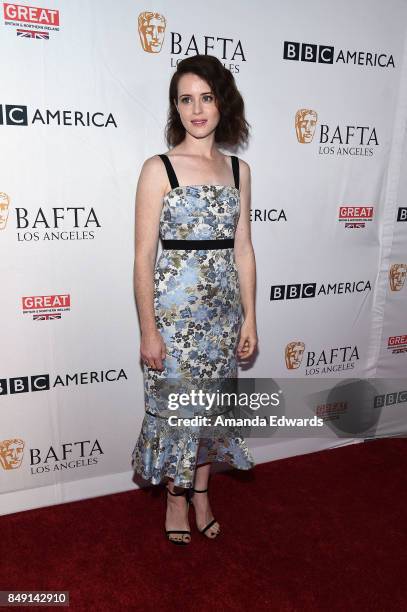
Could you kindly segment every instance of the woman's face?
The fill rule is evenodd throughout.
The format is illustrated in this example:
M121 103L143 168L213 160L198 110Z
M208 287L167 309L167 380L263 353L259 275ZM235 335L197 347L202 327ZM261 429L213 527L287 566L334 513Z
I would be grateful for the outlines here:
M211 134L216 128L220 119L220 114L215 102L215 97L208 83L192 73L183 74L178 83L178 100L176 100L176 105L178 109L181 121L186 131L192 136L199 139L204 138Z

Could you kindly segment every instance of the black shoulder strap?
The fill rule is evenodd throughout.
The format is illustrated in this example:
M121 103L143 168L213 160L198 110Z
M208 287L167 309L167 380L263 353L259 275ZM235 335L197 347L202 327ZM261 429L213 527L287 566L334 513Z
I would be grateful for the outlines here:
M237 156L231 156L232 166L235 184L235 188L239 189L239 161Z
M167 155L163 154L158 155L162 160L163 161L167 171L167 173L170 183L172 189L173 189L180 186L179 185L175 172L171 163Z

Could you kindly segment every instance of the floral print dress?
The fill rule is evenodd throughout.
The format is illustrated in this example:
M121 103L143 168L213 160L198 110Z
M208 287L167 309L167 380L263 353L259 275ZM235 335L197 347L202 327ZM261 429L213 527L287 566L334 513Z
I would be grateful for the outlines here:
M199 438L199 427L170 427L166 418L161 418L157 389L161 385L176 380L189 381L198 388L202 380L237 378L236 351L242 319L239 282L233 248L180 250L164 248L156 263L154 273L154 308L156 325L166 345L166 355L162 372L143 365L145 413L140 433L132 454L132 468L151 484L158 484L169 478L174 480L174 486L192 487L196 467L203 463L214 461L226 462L235 468L247 470L254 466L254 461L244 440L237 431L221 437ZM159 226L161 240L214 240L234 238L240 211L239 180L235 169L239 162L232 159L236 187L219 185L190 185L180 187L168 157L160 155L166 166L172 188L164 197Z

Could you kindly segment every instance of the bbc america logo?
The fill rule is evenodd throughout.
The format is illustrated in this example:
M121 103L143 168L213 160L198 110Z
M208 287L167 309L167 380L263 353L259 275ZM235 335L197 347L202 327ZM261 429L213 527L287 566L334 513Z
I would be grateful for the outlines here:
M104 127L111 125L117 128L117 123L112 113L72 110L65 110L36 109L28 117L28 108L26 105L10 104L0 104L0 125L13 126L28 126L28 124L55 125L61 126Z
M270 301L309 298L314 298L323 295L335 295L351 293L359 293L367 291L371 291L371 284L369 280L354 281L329 283L323 283L319 286L315 283L302 283L286 285L272 285L270 291Z
M0 396L40 391L49 391L53 388L84 385L89 384L120 381L123 378L127 380L127 376L124 370L108 369L110 370L104 370L75 373L59 374L52 378L47 374L14 377L8 379L4 378L0 378Z
M340 49L335 55L335 46L296 42L290 41L284 41L283 59L288 60L328 64L338 63L360 65L364 66L395 67L393 56L382 53L376 53L352 50L352 51Z

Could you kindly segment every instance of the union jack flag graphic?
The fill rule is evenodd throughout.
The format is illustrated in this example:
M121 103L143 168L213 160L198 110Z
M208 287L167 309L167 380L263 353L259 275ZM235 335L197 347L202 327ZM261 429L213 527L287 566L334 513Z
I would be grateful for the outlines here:
M348 222L346 223L345 224L345 228L363 228L365 227L365 223L363 222Z
M44 313L46 314L41 314L33 315L33 320L48 320L61 319L61 313Z
M17 36L29 38L42 39L49 39L49 32L42 32L31 30L29 30L17 29Z

